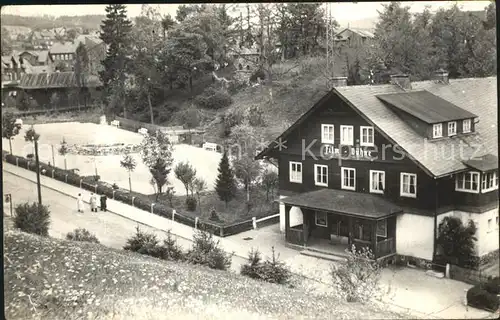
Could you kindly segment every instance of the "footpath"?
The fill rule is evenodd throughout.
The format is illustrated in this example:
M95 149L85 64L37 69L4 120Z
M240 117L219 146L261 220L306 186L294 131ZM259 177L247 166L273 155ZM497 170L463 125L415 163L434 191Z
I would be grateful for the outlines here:
M384 307L392 309L397 312L409 313L414 317L427 319L434 318L448 319L455 318L480 319L497 318L498 315L472 308L467 308L463 305L464 291L471 285L448 279L439 279L428 276L418 270L409 269L393 270L385 268L382 273L381 285L387 289L387 293L384 299ZM218 240L225 251L234 253L238 260L246 259L251 248L258 249L264 257L270 257L274 245L275 251L284 262L290 267L292 272L318 283L322 287L328 286L331 278L329 274L332 262L304 256L297 251L285 246L285 240L275 225L224 238L213 236ZM171 220L108 198L107 207L110 215L120 216L135 223L139 223L161 231L170 230L173 235L186 241L192 241L194 229ZM76 196L81 192L85 200L89 200L90 192L41 175L41 184L46 188L75 199L75 212L76 210ZM31 183L36 183L36 174L31 171L3 162L3 170ZM126 235L120 235L121 239Z

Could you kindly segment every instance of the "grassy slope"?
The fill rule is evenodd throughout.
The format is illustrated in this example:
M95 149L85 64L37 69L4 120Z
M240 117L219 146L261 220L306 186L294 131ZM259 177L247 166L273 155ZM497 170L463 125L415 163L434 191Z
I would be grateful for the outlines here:
M176 319L181 318L226 319L239 317L248 318L271 318L290 319L300 318L323 319L400 318L402 316L370 307L338 302L330 297L309 295L300 290L255 281L232 273L212 270L186 264L162 261L128 252L110 249L100 245L43 238L11 230L4 234L4 249L5 313L8 319L28 319L33 317L37 319Z

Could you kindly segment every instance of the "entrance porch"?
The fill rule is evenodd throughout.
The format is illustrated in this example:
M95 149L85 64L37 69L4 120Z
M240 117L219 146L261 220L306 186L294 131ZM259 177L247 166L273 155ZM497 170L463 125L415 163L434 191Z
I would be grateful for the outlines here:
M358 250L364 247L369 248L376 259L387 257L396 254L396 215L401 209L379 196L334 189L322 189L322 190L310 192L286 198L281 200L285 206L285 236L288 243L315 249L322 252L345 256L345 250L354 245ZM299 208L302 214L302 221L292 226L290 222L290 211L293 206Z

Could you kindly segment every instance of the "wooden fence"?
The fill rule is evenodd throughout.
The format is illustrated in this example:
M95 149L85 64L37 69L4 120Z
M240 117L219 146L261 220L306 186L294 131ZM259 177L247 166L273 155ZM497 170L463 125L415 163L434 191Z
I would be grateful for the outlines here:
M97 106L93 105L87 106L74 107L62 108L40 109L18 112L14 114L15 117L20 118L26 117L28 116L41 115L53 113L58 113L76 111L82 111L91 109Z

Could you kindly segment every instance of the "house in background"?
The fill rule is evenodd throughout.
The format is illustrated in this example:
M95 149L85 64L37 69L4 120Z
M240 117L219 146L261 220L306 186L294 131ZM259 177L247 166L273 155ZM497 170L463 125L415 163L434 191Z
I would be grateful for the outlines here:
M33 31L29 34L28 39L28 40L34 48L34 49L39 50L46 50L51 47L56 40L55 38L56 38L54 33L48 30L42 30L40 31Z
M64 65L64 71L74 70L74 65L76 57L76 51L80 43L84 44L87 50L89 61L89 73L95 75L102 69L101 61L106 57L106 45L100 38L90 35L79 35L74 41L68 42L57 42L49 49L49 54L53 61L55 66Z
M346 86L346 78L338 78L331 91L327 94L255 158L276 160L279 165L280 221L287 242L305 248L310 247L323 248L340 254L350 245L370 248L378 259L407 259L421 265L428 265L439 254L436 242L438 226L445 216L459 217L465 225L472 219L477 228L476 254L480 257L498 254L499 246L497 89L497 77L449 80L446 72L439 70L434 81L411 82L407 75L395 75L391 77L392 84L380 85Z
M21 58L14 55L7 56L1 56L2 62L1 67L2 79L2 83L7 82L18 81L21 79L22 75L26 73L26 69L31 66L29 62L25 61Z
M48 67L44 69L49 69L53 67L53 62L52 58L49 54L48 50L43 50L41 51L25 51L19 54L19 58L20 57L25 61L29 61L29 62L33 67L37 66L41 66Z
M73 68L74 60L76 52L76 47L74 42L56 42L50 47L49 54L54 62L55 67L57 70L59 66L63 65L65 70L72 70Z
M374 35L373 33L367 30L352 28L348 27L335 33L334 36L334 41L337 46L344 46L353 48L357 48L367 46L371 46Z

